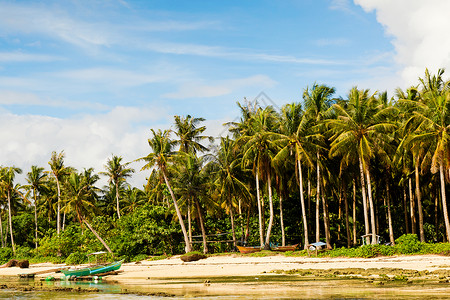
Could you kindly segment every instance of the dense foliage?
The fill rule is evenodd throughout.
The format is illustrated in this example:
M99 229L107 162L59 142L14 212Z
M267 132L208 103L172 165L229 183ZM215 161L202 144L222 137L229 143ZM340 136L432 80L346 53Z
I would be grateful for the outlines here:
M149 154L135 160L142 163L142 172L148 172L148 181L144 187L132 187L127 181L136 171L119 156L112 155L102 172L96 173L91 167L80 171L65 165L65 152L52 152L47 168L34 166L26 174L26 184L17 184L15 178L22 170L13 166L1 166L0 171L0 260L4 261L14 256L42 260L75 263L86 262L88 253L107 250L112 255L130 260L152 256L198 251L205 253L234 251L237 243L256 245L269 249L273 245L300 243L302 248L313 242L324 240L331 255L364 256L418 253L422 252L441 253L448 251L448 244L430 244L425 242L449 242L450 226L446 193L450 175L450 147L448 143L450 126L450 82L443 79L443 69L432 75L427 70L417 85L403 91L399 89L391 99L387 94L352 88L346 98L334 98L334 88L316 84L303 90L303 103L288 103L279 110L271 106L263 107L256 103L238 103L241 113L239 121L227 123L228 136L215 139L205 135L204 119L190 116L174 116L174 130L150 130ZM108 187L97 187L101 175L108 180Z

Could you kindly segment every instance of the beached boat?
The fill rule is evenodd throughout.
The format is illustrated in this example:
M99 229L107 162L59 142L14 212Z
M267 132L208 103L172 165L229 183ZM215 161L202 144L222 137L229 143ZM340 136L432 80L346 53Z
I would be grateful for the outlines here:
M261 251L261 248L258 246L237 246L237 247L240 252L240 253L245 254L257 252Z
M78 277L83 276L94 275L108 272L113 271L120 269L121 266L123 262L123 260L119 261L118 261L105 265L101 265L79 269L71 270L70 269L66 270L61 270L62 273L66 276L71 276Z
M297 247L300 244L294 244L296 245L279 246L273 247L272 250L274 251L285 252L290 251L294 251Z

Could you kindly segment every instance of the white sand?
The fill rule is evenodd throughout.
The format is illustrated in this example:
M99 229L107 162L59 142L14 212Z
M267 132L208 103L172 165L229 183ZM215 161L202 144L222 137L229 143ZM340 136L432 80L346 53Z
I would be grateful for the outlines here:
M111 279L121 282L154 279L187 278L204 277L202 278L229 276L250 276L259 275L276 270L309 269L377 268L394 268L409 269L421 271L426 270L431 271L439 269L450 269L450 257L434 255L397 256L370 258L326 258L304 257L287 257L280 255L261 257L255 257L235 255L227 256L214 256L194 262L184 262L177 256L162 260L154 261L143 261L139 263L127 263L122 265L120 275L111 276ZM65 266L52 264L35 264L26 269L21 269L17 267L5 268L0 268L0 276L12 276L24 273L31 273ZM49 273L36 275L39 277L46 277L51 275L59 278L60 274Z

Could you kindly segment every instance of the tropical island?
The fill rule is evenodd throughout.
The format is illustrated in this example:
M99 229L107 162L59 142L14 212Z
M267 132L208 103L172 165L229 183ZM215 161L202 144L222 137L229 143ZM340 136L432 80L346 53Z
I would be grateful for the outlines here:
M153 257L166 258L174 255L196 251L210 254L236 251L236 245L249 245L268 250L276 246L300 244L299 249L291 255L306 256L308 245L322 241L330 251L319 255L361 257L375 257L381 255L421 253L449 255L450 227L446 194L449 178L450 82L444 78L444 69L432 75L427 69L416 85L404 90L398 89L394 96L353 87L346 98L336 97L334 88L315 83L303 90L303 103L288 103L279 108L252 103L238 103L241 114L237 121L224 124L229 134L218 138L204 135L203 117L175 116L173 129L151 129L149 139L149 155L135 159L143 168L135 171L120 155L112 155L102 171L96 173L92 167L79 170L65 164L65 151L51 153L48 166L32 166L31 170L22 170L15 166L2 166L0 170L0 263L13 258L28 259L33 263L48 262L74 264L86 263L88 253L107 250L111 257L123 259L127 262L144 260ZM127 181L134 172L148 172L148 180L144 187L133 187ZM26 182L16 183L17 174L26 172ZM108 185L100 188L97 183L101 177L108 178Z

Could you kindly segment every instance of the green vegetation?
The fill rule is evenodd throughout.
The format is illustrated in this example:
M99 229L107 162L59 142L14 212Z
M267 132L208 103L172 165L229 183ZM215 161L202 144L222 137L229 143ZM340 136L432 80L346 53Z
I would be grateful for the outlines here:
M334 88L318 84L303 89L303 103L288 103L278 109L272 106L263 107L257 103L238 103L240 115L238 120L225 125L229 135L216 139L205 135L204 119L190 116L174 116L174 130L150 129L149 154L134 161L149 178L143 187L133 187L127 181L136 171L121 156L113 155L107 160L103 170L98 171L88 167L81 171L65 164L65 151L52 153L47 167L33 166L25 175L26 185L15 182L23 170L13 166L0 166L0 261L4 262L11 258L28 258L32 261L49 261L73 263L85 262L88 253L107 250L112 257L135 261L197 251L208 253L233 252L237 243L261 246L268 250L272 244L283 245L301 243L301 249L312 242L325 241L328 251L318 255L361 257L398 254L431 253L449 255L450 226L446 194L450 168L450 82L443 79L443 69L432 75L426 70L424 77L419 79L418 84L404 91L399 89L391 99L386 93L372 93L368 90L352 88L346 98L334 98ZM108 182L107 186L98 187L100 175ZM296 251L285 255L306 255L306 251ZM268 251L251 255L272 255Z

